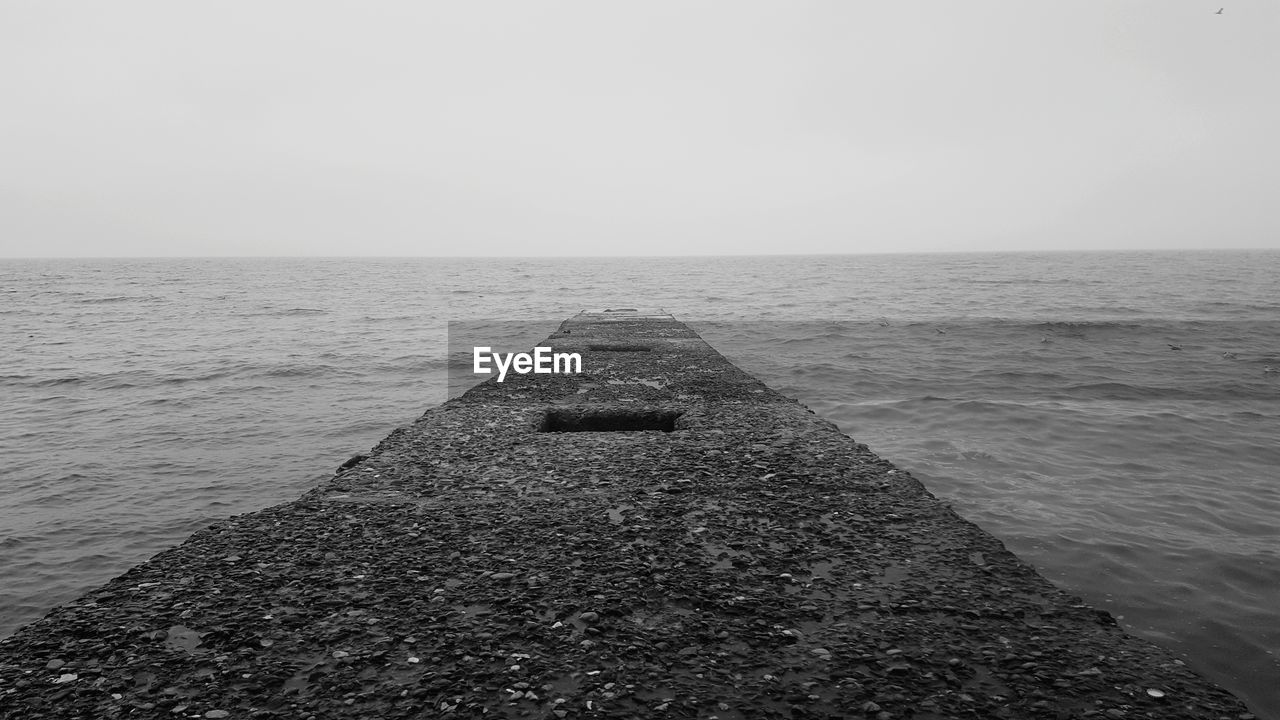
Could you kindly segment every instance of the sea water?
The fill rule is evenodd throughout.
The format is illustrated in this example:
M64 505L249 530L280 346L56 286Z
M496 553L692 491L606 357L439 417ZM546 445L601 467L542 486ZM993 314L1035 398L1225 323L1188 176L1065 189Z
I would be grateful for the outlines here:
M1171 647L1193 667L1242 696L1260 714L1280 717L1280 419L1280 251L1216 252L1050 253L687 258L2 260L0 272L0 635L4 635L221 518L293 499L332 474L337 465L447 398L449 372L465 374L471 348L449 348L447 323L461 321L503 352L527 350L582 308L663 306L742 368L805 404L925 483L931 492L1002 540L1053 582L1117 616L1128 631Z

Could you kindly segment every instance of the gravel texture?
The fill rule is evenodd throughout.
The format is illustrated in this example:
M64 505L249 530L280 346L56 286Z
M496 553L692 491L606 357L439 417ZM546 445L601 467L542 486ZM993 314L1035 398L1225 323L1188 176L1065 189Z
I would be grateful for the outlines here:
M509 374L502 384L489 380L394 432L365 456L353 457L329 481L295 501L219 522L0 642L0 718L384 718L453 717L604 718L1250 718L1242 702L1192 672L1170 652L1123 633L1111 617L1058 590L988 534L930 495L918 481L732 365L681 324L659 313L594 311L571 318L543 345L583 355L582 375Z

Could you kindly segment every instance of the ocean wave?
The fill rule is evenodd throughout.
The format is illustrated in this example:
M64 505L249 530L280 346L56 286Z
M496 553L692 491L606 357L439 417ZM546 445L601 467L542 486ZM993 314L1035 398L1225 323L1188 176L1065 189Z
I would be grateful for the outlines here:
M189 375L167 375L160 380L160 383L166 385L182 385L190 383L194 383L207 382L224 378L236 374L231 370L219 370L199 374Z
M282 317L330 314L328 310L316 308L297 307L291 308L280 308L268 305L259 307L257 311L239 310L231 310L230 316L249 318L256 317Z
M1144 329L1144 324L1128 321L1115 321L1094 320L1090 321L1051 321L1029 324L1023 326L1030 330L1068 334L1083 334L1089 331L1103 330L1107 331L1116 330L1131 331Z
M31 387L50 387L64 385L79 385L85 382L83 378L75 376L65 376L67 377L49 378L30 383Z
M1184 393L1176 388L1171 388L1136 385L1118 382L1099 382L1073 385L1062 388L1062 393L1065 397L1074 398L1083 398L1107 400L1141 400L1176 396Z
M113 297L95 298L88 298L74 301L79 304L102 304L128 302L138 300L145 300L149 299L148 297L136 296L111 296Z
M362 323L376 323L399 322L418 322L422 319L420 315L406 314L400 315L378 316L366 315L361 317L359 321Z
M1002 285L1017 286L1052 285L1067 285L1071 286L1103 284L1104 280L1065 277L1061 278L968 278L961 281L967 284L980 285L993 285L998 286Z
M1039 386L1052 386L1065 380L1065 376L1056 372L1025 370L1006 370L990 373L990 378L995 381L1010 383L1034 383Z
M255 370L248 372L248 377L271 377L275 378L352 376L361 374L361 370L356 370L349 367L327 364L297 364L295 365L278 366Z
M173 405L185 405L188 403L184 400L179 398L167 397L160 397L158 398L151 398L140 401L138 404L148 406Z

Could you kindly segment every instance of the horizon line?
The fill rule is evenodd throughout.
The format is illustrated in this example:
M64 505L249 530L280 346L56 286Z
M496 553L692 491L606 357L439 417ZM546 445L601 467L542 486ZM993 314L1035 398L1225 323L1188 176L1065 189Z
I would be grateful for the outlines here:
M1105 254L1140 253L1259 252L1280 252L1280 247L1198 247L1194 248L1161 248L1021 249L925 250L792 253L695 253L672 255L618 255L584 254L580 255L560 254L534 255L365 255L361 254L343 255L96 255L0 256L0 260L258 260L283 259L311 260L402 259L481 260L602 259L651 259L781 257L837 257L879 255L965 255L992 254L1058 254L1081 253Z

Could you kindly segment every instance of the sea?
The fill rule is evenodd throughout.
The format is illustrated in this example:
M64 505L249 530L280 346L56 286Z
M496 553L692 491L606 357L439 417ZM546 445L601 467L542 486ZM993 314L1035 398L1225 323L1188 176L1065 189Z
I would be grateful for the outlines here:
M662 308L684 321L741 368L807 406L924 483L933 494L997 537L1055 584L1116 616L1126 631L1167 646L1192 667L1242 697L1262 719L1280 716L1280 251L998 253L645 258L0 259L0 638L219 519L293 500L331 475L340 464L447 398L470 383L470 348L449 343L451 327L465 326L502 352L528 350L580 309L616 307Z

